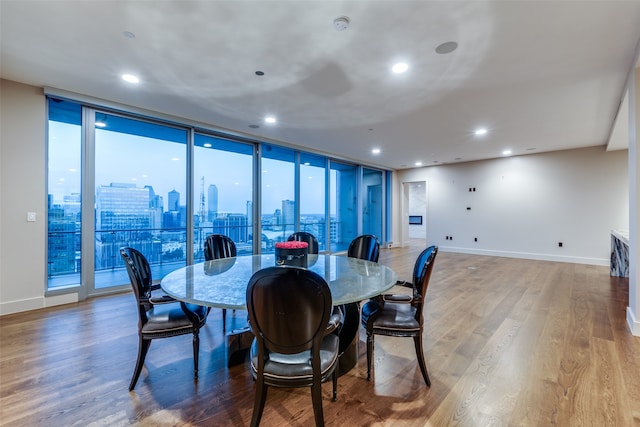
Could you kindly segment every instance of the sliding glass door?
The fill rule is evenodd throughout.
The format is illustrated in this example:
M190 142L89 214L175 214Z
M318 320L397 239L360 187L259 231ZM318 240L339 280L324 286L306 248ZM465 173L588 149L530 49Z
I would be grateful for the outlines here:
M286 240L290 234L296 230L296 223L298 215L295 193L296 174L295 165L295 152L287 148L264 144L262 149L261 166L261 201L262 205L261 212L261 250L264 254L273 252L275 243Z
M205 237L210 234L221 234L229 236L236 244L238 255L253 254L253 145L229 140L204 134L197 133L195 137L194 158L194 202L193 206L194 218L194 258L196 262L204 260L203 250Z
M330 196L329 201L331 214L329 223L330 227L330 246L331 252L342 251L347 250L350 243L358 234L357 185L357 166L338 162L332 160L330 170Z
M326 202L326 169L327 158L307 153L300 153L299 191L300 209L300 218L299 231L312 233L318 240L320 252L327 251Z
M129 246L140 250L151 264L153 277L158 278L186 264L187 242L187 189L186 185L187 143L187 130L100 112L95 112L95 173L94 288L98 289L129 283L119 252L120 247Z

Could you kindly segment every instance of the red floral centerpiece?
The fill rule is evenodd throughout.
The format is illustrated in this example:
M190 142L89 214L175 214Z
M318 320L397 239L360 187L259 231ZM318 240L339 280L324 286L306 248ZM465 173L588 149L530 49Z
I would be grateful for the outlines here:
M287 241L285 242L277 242L275 245L275 255L276 265L287 265L307 268L308 242L292 241Z

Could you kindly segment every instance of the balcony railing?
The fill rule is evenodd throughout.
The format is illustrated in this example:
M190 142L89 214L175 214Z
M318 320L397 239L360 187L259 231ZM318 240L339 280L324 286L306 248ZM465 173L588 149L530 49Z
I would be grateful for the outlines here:
M186 264L186 240L187 232L185 228L169 228L155 229L139 229L96 230L94 241L94 267L96 288L113 286L128 283L125 268L119 253L120 247L127 246L140 250L149 261L154 279L158 279L177 268ZM77 231L49 231L48 236L48 276L49 288L61 287L78 284L80 280L81 264L81 233ZM232 238L236 244L238 255L249 255L253 253L252 230L250 226L236 225L195 227L193 250L194 262L200 262L204 260L203 250L204 240L208 234L225 234ZM262 223L261 250L264 254L272 252L276 242L285 241L294 230L294 224L283 224L275 225ZM319 239L320 251L327 250L324 241L324 223L301 223L300 229L316 235ZM332 237L331 250L336 250L338 246ZM334 223L332 229L339 230L339 224Z

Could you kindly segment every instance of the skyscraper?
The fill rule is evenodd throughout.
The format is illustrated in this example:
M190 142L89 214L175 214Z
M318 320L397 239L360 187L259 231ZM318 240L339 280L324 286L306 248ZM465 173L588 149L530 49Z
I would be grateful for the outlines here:
M96 198L95 269L111 267L118 261L117 249L121 246L132 245L134 241L151 243L149 231L152 217L150 206L150 187L138 188L135 184L121 183L112 183L108 185L100 185L96 191Z
M295 201L289 200L282 200L282 224L285 229L289 229L293 230L295 227Z
M170 211L179 211L180 203L180 193L178 192L174 189L168 193L168 206L167 210Z

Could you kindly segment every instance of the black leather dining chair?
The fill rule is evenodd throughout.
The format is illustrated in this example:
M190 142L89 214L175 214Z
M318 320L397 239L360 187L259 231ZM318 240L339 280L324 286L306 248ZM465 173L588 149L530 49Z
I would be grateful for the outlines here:
M259 425L265 405L268 387L311 387L312 401L316 426L324 426L321 383L331 378L333 383L332 400L337 400L337 366L339 348L338 337L332 333L337 324L327 326L332 312L332 299L329 287L325 280L313 271L297 267L279 266L266 268L255 272L248 282L246 298L250 326L255 335L251 350L250 364L252 373L256 380L255 398L251 426Z
M373 235L362 235L353 239L348 248L347 256L350 257L362 259L374 262L378 262L380 250L379 240Z
M137 303L139 319L138 325L139 343L138 355L133 375L129 387L129 391L133 390L141 373L145 358L152 340L158 338L164 338L188 334L193 334L194 378L198 378L199 330L205 325L207 317L207 311L205 307L179 302L167 295L153 297L152 292L160 288L158 284L152 284L152 277L149 263L142 253L133 248L125 247L119 250L127 270Z
M237 250L234 241L226 235L218 234L211 234L206 237L204 244L204 256L206 261L233 257L237 257ZM223 307L222 311L223 333L226 333L226 314L227 310Z
M308 243L308 254L319 254L319 246L317 238L313 234L306 232L294 232L288 237L287 241L299 241Z
M367 337L367 379L370 380L374 349L374 335L383 335L395 337L413 337L418 363L426 384L429 388L431 384L426 366L423 349L423 332L424 318L423 311L426 293L438 251L438 246L430 246L420 253L415 263L413 273L413 279L412 283L398 282L398 285L405 286L413 290L411 295L401 294L386 294L372 299L362 306L362 317L361 321L366 331Z

